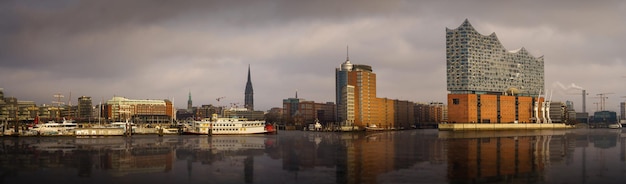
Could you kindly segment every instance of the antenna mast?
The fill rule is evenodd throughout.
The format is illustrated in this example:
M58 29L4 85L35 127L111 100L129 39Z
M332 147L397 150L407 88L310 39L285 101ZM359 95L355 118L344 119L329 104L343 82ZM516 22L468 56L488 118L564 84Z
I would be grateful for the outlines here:
M347 44L346 49L346 57L347 55L346 59L347 57L346 61L349 61L349 47Z

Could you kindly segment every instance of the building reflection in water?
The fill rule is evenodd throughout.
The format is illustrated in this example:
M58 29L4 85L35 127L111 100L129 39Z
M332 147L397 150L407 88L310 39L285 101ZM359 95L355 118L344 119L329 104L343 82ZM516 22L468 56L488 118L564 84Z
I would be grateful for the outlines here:
M421 162L439 165L444 165L445 158L443 144L437 139L436 134L424 135L415 135L417 132L398 132L348 133L339 134L331 133L309 133L298 136L292 137L287 141L281 141L280 148L283 154L283 169L288 171L295 182L303 181L308 182L307 178L299 179L299 173L322 172L326 171L334 173L334 181L329 176L314 178L321 183L379 183L386 180L380 176L399 170L408 169Z
M448 153L448 177L453 181L479 181L500 180L503 178L514 177L522 175L530 176L535 175L539 175L544 169L545 159L545 155L549 153L549 142L550 136L535 136L531 137L518 137L476 138L456 139L448 140L448 150L455 150Z
M167 136L163 137L147 136L83 139L59 137L19 138L0 137L0 181L7 183L33 183L45 181L58 181L62 178L79 178L83 181L124 182L139 181L148 182L219 183L337 183L450 183L515 182L534 183L538 182L591 183L610 181L611 177L621 175L613 168L626 167L626 141L622 133L603 130L551 131L537 131L449 132L439 132L435 130L410 130L406 131L345 133L286 131L278 135L242 136ZM27 173L37 173L37 177L29 177Z
M603 132L597 134L579 133L575 131L521 131L501 131L499 132L440 132L439 137L446 139L447 150L454 150L448 152L448 178L453 182L515 182L545 182L546 169L556 165L573 165L578 160L574 157L575 147L582 147L582 174L571 175L573 177L580 176L582 181L586 181L587 171L585 167L586 162L586 149L591 141L595 147L604 148L615 147L617 142L616 135Z
M186 143L179 146L176 150L176 156L177 160L186 160L187 166L187 176L190 181L197 177L203 177L203 179L208 179L212 183L255 183L255 157L263 156L264 154L276 149L278 145L276 141L276 137L270 136L215 136L213 137L198 137L191 139L187 138L183 139ZM199 163L210 168L209 173L205 173L201 176L193 176L194 163Z
M27 169L25 170L51 168L74 168L78 171L77 176L82 177L90 177L94 169L107 171L112 176L116 177L139 173L169 172L172 168L173 158L173 150L171 146L160 144L156 144L155 140L127 139L113 138L91 139L57 138L6 138L2 143L3 157L0 157L0 164L4 169L8 166L13 167L18 170Z

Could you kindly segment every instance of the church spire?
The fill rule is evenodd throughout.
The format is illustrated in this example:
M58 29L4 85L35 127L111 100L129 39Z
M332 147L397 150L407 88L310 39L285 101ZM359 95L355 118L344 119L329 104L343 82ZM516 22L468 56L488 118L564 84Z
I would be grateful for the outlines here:
M248 70L248 78L247 79L249 83L251 81L250 70L250 65L249 63Z
M253 86L252 88L250 69L250 64L248 67L248 73L246 86L245 91L244 107L253 112L254 108L253 91Z
M187 109L190 110L192 109L192 99L190 89L189 91L189 95L188 100Z

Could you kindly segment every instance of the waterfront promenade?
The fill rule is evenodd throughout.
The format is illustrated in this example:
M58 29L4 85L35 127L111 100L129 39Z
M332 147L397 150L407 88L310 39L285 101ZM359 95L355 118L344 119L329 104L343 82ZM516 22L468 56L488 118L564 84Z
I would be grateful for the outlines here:
M529 123L519 124L481 124L459 123L452 124L439 124L438 129L442 131L472 131L495 130L529 130L552 129L571 129L576 127L573 125L568 125L560 123L540 124Z

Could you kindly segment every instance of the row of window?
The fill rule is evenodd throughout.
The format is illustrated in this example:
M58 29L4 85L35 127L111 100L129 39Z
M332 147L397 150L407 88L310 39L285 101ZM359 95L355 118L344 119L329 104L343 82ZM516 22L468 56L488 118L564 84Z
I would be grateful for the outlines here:
M250 123L246 124L242 124L242 126L246 127L251 126L262 126L265 124L261 123ZM212 126L221 127L233 127L236 125L234 124L215 124Z
M226 128L220 128L218 129L212 129L215 131L238 131L238 128L224 129Z

